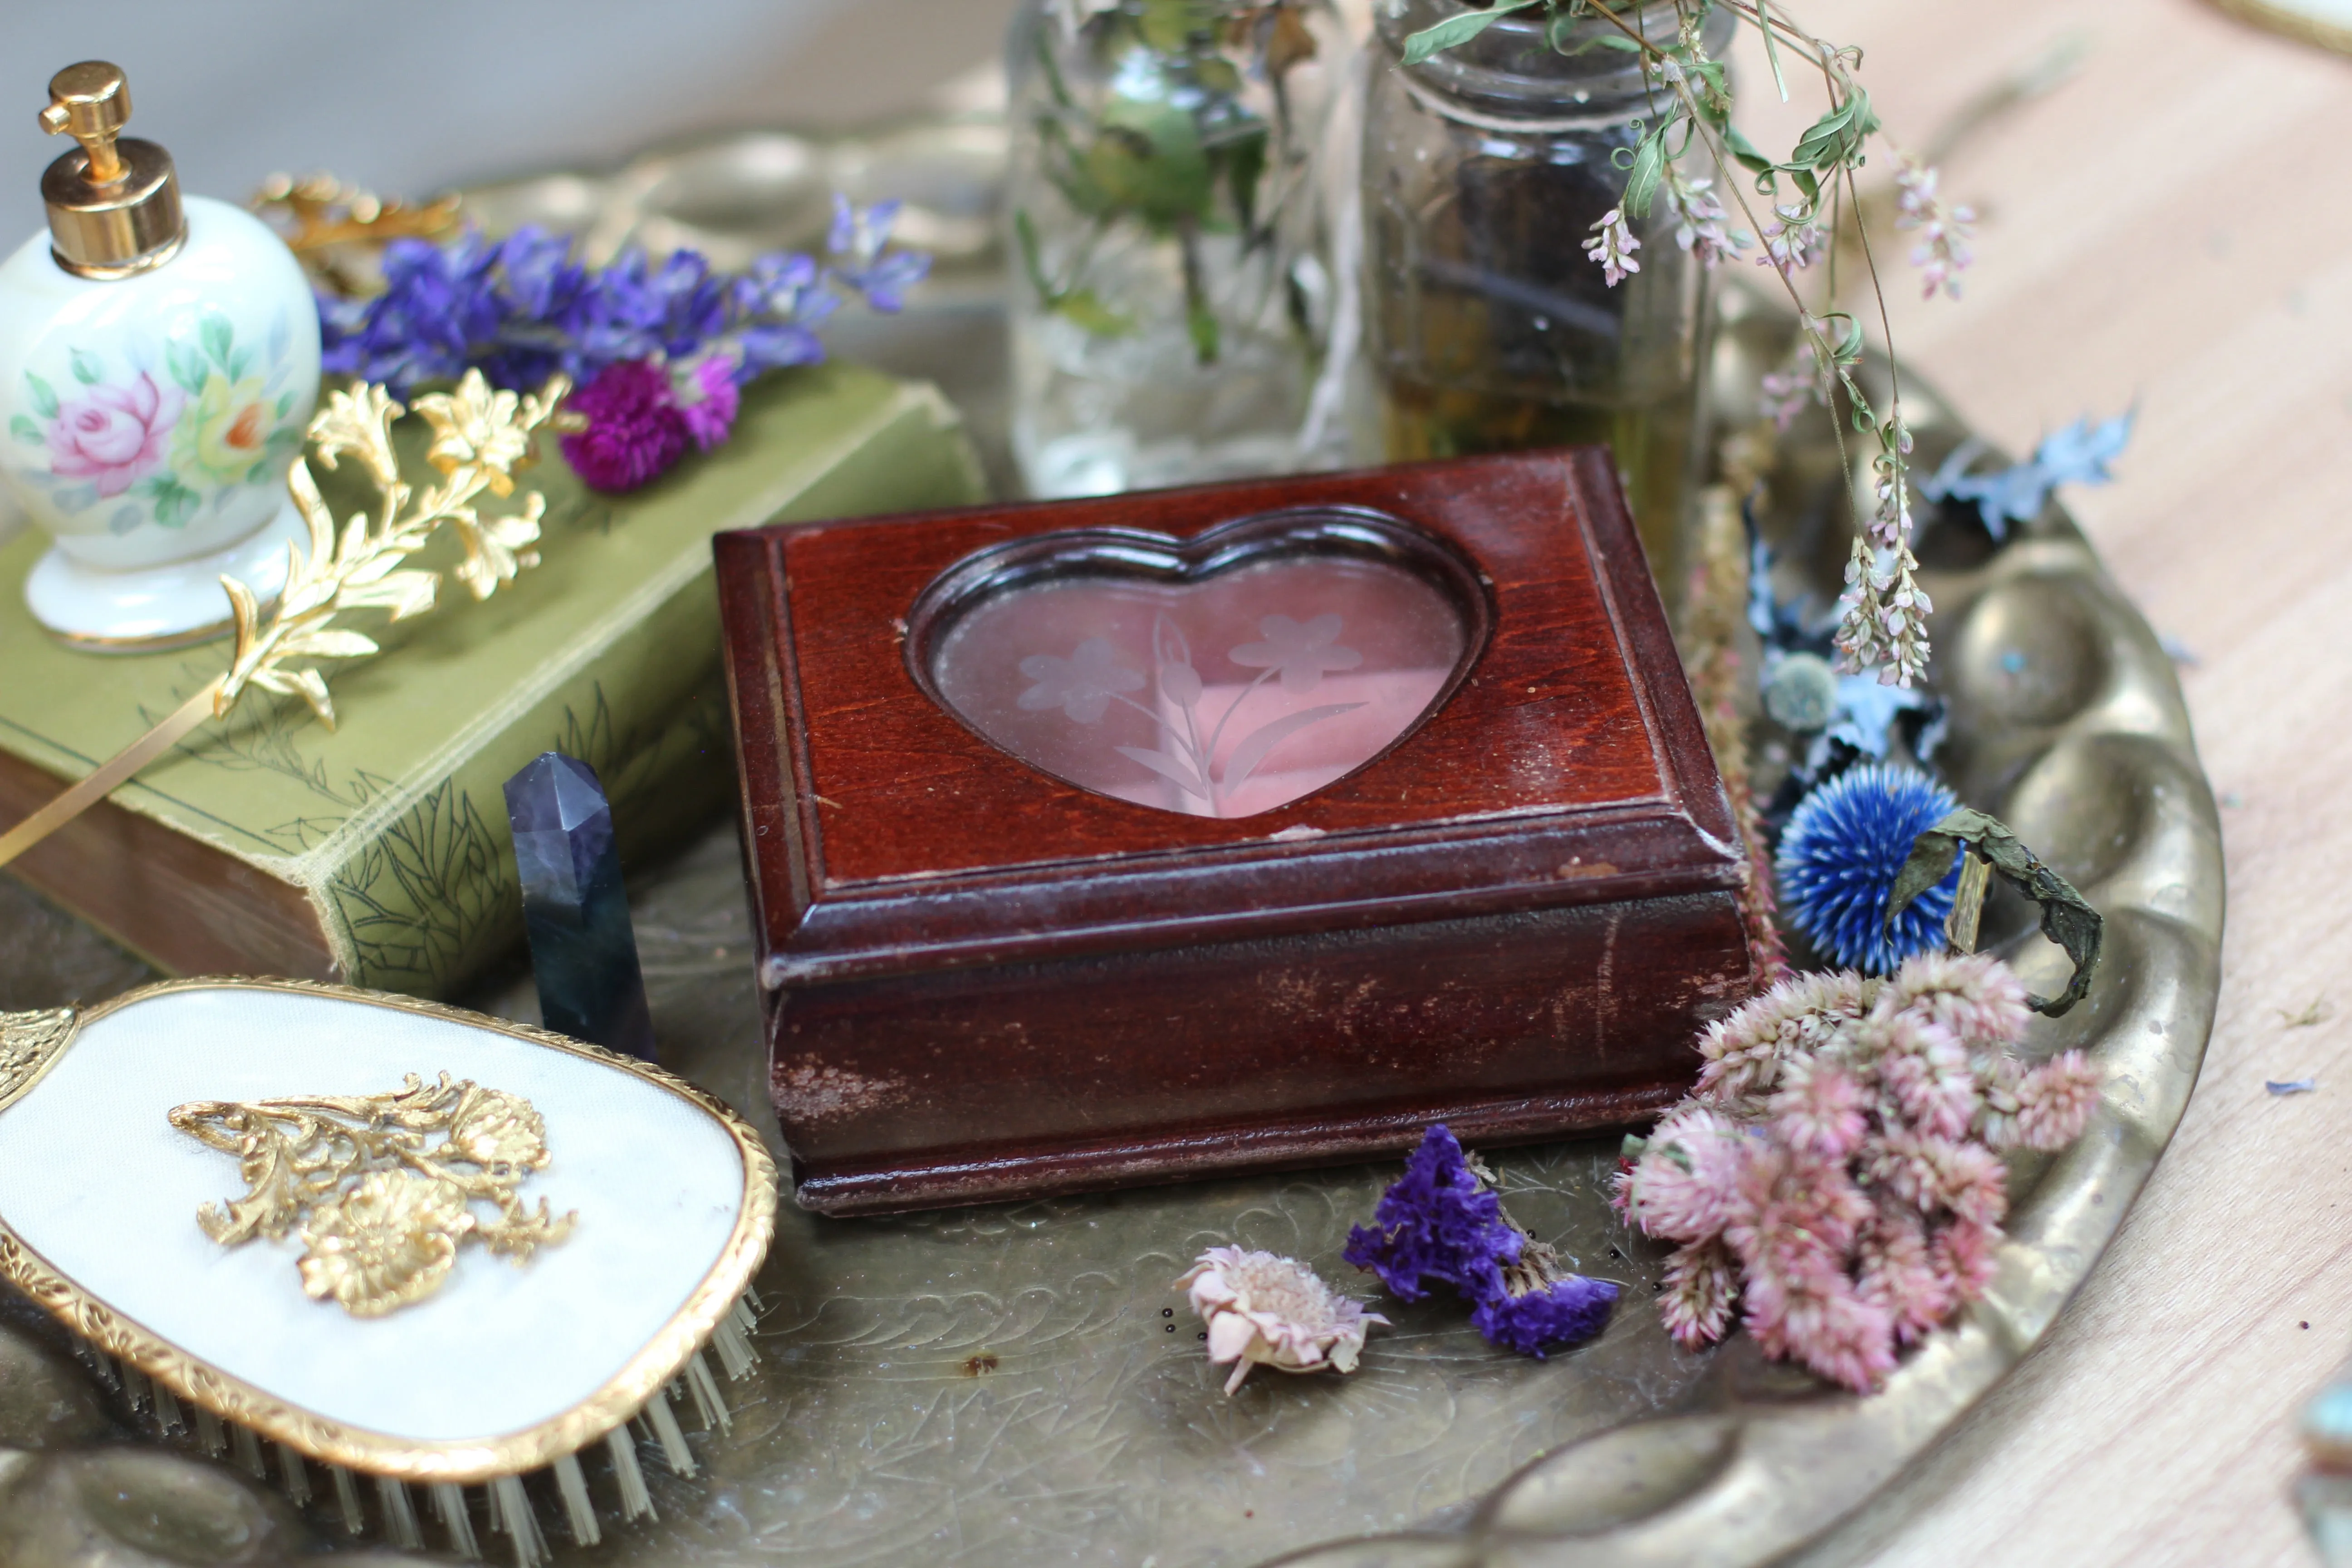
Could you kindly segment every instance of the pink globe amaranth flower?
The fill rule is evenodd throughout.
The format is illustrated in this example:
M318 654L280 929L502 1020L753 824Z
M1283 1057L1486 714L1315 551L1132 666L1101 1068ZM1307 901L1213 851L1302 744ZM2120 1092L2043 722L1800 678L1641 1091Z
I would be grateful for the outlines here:
M1878 1054L1880 1084L1892 1097L1904 1118L1920 1129L1948 1139L1965 1136L1980 1104L1979 1083L1968 1052L1953 1032L1911 1014L1898 1014L1887 1019L1874 1016L1861 1026L1857 1033L1864 1047Z
M1721 1232L1738 1198L1744 1143L1753 1142L1711 1110L1692 1107L1669 1116L1650 1137L1640 1159L1620 1177L1623 1212L1648 1235L1695 1243Z
M712 352L672 371L672 395L687 430L698 450L708 451L726 442L740 411L740 393L734 378L737 363L732 354Z
M1895 1330L1887 1310L1863 1297L1843 1273L1830 1273L1789 1280L1759 1279L1749 1282L1746 1323L1768 1355L1796 1359L1818 1374L1861 1393L1874 1390L1895 1367Z
M1695 1097L1736 1113L1753 1109L1747 1101L1769 1093L1777 1086L1780 1061L1789 1058L1813 1053L1828 1043L1841 1024L1862 1016L1862 979L1857 973L1849 973L1794 975L1709 1027L1699 1043L1703 1067Z
M1660 1300L1664 1322L1675 1342L1685 1349L1698 1350L1719 1340L1729 1326L1732 1311L1741 1291L1737 1260L1719 1238L1679 1247L1669 1259Z
M1849 1072L1813 1058L1790 1062L1783 1070L1782 1085L1768 1104L1774 1134L1792 1149L1841 1161L1858 1148L1867 1131L1864 1091Z
M675 465L692 439L687 421L677 404L667 370L648 362L621 362L608 366L567 400L566 409L585 420L586 428L564 434L560 442L564 458L590 488L609 494L636 489Z
M2055 1151L2075 1141L2082 1133L2101 1095L2102 1073L2079 1051L2068 1051L2024 1073L2015 1089L2021 1107L2017 1114L2017 1140L2026 1147L2041 1151Z
M178 388L159 388L150 374L143 373L124 386L100 386L62 405L46 435L52 473L64 479L91 479L100 498L116 497L159 465L185 399Z
M2008 966L1988 953L1969 954L1923 954L1907 961L1882 989L1874 1012L1883 1017L1906 1013L1948 1030L1969 1051L2010 1048L2023 1037L2031 1016L2023 985Z
M1997 1271L1996 1249L2003 1236L1998 1226L1956 1220L1932 1233L1929 1248L1932 1267L1957 1305L1981 1300Z
M1925 1224L1916 1211L1882 1203L1874 1220L1859 1238L1857 1287L1862 1296L1887 1312L1898 1343L1907 1345L1922 1338L1948 1317L1956 1303L1931 1255Z

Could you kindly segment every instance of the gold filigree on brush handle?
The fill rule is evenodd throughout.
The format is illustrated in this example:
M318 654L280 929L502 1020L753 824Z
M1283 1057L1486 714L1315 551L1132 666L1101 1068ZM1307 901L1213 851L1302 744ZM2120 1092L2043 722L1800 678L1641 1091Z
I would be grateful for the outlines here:
M299 1267L304 1290L315 1300L332 1299L356 1317L377 1317L431 1296L448 1279L462 1243L472 1241L519 1264L568 1237L578 1215L553 1216L544 1197L532 1211L517 1194L523 1182L550 1163L544 1121L528 1100L441 1073L431 1084L411 1073L398 1091L365 1097L291 1097L248 1102L191 1102L170 1111L171 1124L215 1150L236 1156L248 1189L243 1197L201 1207L196 1222L208 1237L226 1247L297 1233L304 1249ZM494 1218L478 1214L477 1203L495 1208Z
M26 1012L0 1013L0 1108L4 1108L30 1086L71 1036L78 1018L77 1009L68 1007Z

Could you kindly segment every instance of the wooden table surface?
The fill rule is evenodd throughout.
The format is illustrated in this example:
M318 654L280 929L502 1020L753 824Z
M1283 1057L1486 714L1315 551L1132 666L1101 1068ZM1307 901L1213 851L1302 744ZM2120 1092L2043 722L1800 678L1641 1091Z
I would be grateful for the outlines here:
M2203 1073L2177 1136L2105 1258L2038 1352L1889 1493L1800 1560L1802 1568L2311 1563L2293 1503L2298 1408L2352 1349L2352 210L2341 169L2352 135L2352 64L2241 26L2194 0L1799 0L1790 6L1819 35L1867 48L1862 78L1893 135L1917 147L1973 92L2072 37L2084 51L2072 79L1981 132L1948 160L1945 190L1980 209L1979 256L1962 302L1921 303L1909 287L1895 315L1899 348L1976 428L2020 453L2060 424L2137 404L2138 429L2110 488L2068 489L2063 497L2153 626L2195 656L2182 672L2202 758L2222 808L2230 894L2223 990ZM2263 1081L2309 1077L2317 1092L2277 1098ZM1742 76L1749 98L1770 96L1759 59ZM2323 1021L2291 1025L2317 1001Z

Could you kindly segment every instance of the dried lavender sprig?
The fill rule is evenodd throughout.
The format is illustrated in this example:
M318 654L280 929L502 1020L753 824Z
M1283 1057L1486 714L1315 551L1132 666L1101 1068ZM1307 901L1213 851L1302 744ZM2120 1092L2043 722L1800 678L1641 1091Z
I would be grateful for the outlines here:
M887 247L898 203L886 201L862 212L837 195L826 263L799 252L762 255L740 275L716 272L701 254L680 249L656 264L643 249L630 248L602 268L577 260L572 238L529 226L498 241L473 229L443 245L405 238L387 246L383 258L384 293L363 300L320 297L324 368L385 384L401 396L421 383L455 379L477 367L499 388L534 386L559 370L583 384L614 363L650 361L678 365L723 355L738 385L774 368L821 362L824 352L813 329L852 297L883 312L898 310L907 289L929 272L929 257Z

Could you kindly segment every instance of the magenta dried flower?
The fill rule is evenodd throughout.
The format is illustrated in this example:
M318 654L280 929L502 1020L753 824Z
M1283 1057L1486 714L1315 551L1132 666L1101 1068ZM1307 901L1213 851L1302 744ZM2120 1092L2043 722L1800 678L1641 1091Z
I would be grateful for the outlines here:
M1377 1273L1388 1289L1405 1301L1426 1296L1430 1279L1448 1284L1475 1305L1472 1322L1490 1343L1541 1358L1547 1346L1581 1342L1604 1328L1620 1290L1615 1284L1576 1275L1563 1268L1553 1247L1531 1238L1503 1214L1489 1174L1441 1123L1433 1126L1376 1207L1374 1226L1353 1226L1343 1258Z
M671 369L672 396L688 433L698 450L708 451L727 441L741 405L734 356L718 351Z
M689 444L690 430L677 405L667 370L646 362L622 362L608 366L570 397L566 409L584 421L584 428L564 434L560 441L564 458L590 488L608 493L625 492L643 486L675 464Z
M2002 963L1983 955L1912 957L1884 982L1852 974L1799 976L1777 985L1702 1036L1700 1086L1644 1140L1633 1140L1614 1194L1622 1212L1645 1233L1679 1243L1661 1284L1661 1316L1676 1342L1694 1349L1719 1339L1738 1319L1766 1351L1859 1391L1875 1387L1895 1365L1895 1355L1986 1292L1995 1271L2007 1202L2004 1148L2058 1149L2079 1137L2100 1097L2099 1069L2076 1052L2032 1065L2016 1056L2029 1017L2023 987Z

